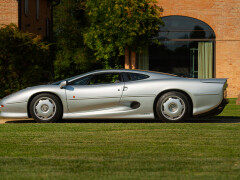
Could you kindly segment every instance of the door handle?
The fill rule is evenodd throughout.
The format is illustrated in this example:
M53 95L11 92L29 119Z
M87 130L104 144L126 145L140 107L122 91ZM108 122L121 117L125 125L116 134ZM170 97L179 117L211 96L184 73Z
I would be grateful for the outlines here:
M124 87L123 90L123 91L127 91L128 89L128 87Z

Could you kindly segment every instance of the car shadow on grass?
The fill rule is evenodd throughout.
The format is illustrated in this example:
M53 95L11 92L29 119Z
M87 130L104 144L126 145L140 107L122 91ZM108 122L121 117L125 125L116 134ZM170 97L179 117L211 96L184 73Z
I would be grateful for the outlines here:
M159 120L147 119L106 119L79 119L75 120L62 120L56 123L161 123L163 122ZM216 117L195 118L191 118L185 121L185 123L240 123L240 117L226 116L214 116ZM35 123L35 121L31 119L27 120L25 119L7 120L7 118L5 123Z

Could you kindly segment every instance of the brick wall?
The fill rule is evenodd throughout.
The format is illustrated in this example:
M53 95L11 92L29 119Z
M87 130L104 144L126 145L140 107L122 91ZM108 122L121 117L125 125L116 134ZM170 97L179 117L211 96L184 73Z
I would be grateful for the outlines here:
M0 27L2 24L6 24L15 23L17 26L18 24L18 4L17 0L0 0Z
M228 97L237 97L240 92L240 0L189 0L158 0L160 6L164 8L163 16L175 15L179 15L192 17L203 21L212 27L215 32L216 36L216 78L228 78Z

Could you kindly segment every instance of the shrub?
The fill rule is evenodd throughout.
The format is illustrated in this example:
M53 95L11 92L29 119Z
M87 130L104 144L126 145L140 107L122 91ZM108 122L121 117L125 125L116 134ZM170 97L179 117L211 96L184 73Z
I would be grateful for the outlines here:
M0 28L0 97L2 97L19 90L24 88L38 84L45 81L49 81L50 77L49 65L51 64L49 57L49 45L41 41L41 37L28 33L24 33L19 30L15 24L9 24L11 25L6 25Z

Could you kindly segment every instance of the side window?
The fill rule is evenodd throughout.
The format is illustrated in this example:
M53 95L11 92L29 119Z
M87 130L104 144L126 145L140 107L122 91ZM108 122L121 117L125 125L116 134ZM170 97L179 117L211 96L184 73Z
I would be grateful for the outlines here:
M25 15L28 15L28 10L29 12L28 7L28 0L25 0L24 3L24 7Z
M120 74L116 73L105 73L101 74L93 75L88 84L90 85L105 84L118 83L122 82L122 79Z
M127 73L127 77L128 81L132 81L141 80L149 78L149 76L144 74L134 73Z
M39 13L40 9L39 5L40 1L39 3L40 0L36 0L36 19L39 20Z
M46 18L46 36L49 37L50 33L50 19L48 18Z
M70 85L87 85L88 84L90 79L91 79L91 75L87 76L86 76L78 79L71 82L70 81Z

